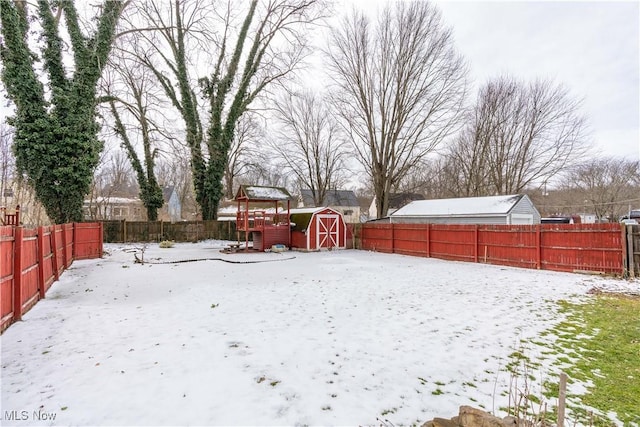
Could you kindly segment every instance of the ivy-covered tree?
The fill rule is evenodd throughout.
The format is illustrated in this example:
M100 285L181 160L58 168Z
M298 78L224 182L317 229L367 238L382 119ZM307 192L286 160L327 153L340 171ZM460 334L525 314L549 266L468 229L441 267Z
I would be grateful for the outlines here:
M125 126L116 107L115 100L110 100L109 103L111 111L115 121L115 132L121 139L123 148L124 148L135 172L140 190L140 198L147 211L147 219L150 221L156 221L158 217L158 210L163 206L164 202L162 190L158 183L153 169L157 152L156 150L152 150L149 136L148 120L145 115L139 117L143 135L144 167L128 134ZM141 95L136 92L136 96ZM139 105L132 108L140 107Z
M95 119L96 109L96 87L110 52L118 19L127 2L107 1L102 6L95 31L89 35L83 34L74 2L70 0L37 0L37 14L42 30L41 39L43 43L42 54L39 58L29 47L29 23L34 18L29 15L26 1L1 0L0 5L0 17L2 40L0 44L0 57L3 63L2 78L9 97L15 105L15 115L7 121L15 128L14 147L18 169L26 175L28 183L34 188L37 198L42 202L50 219L57 223L82 220L82 206L103 146L97 135L99 127ZM64 58L64 43L60 34L61 18L68 35L73 59L72 66ZM36 71L42 67L47 75L47 91Z
M140 198L147 211L147 220L156 221L158 217L158 211L164 204L163 193L155 173L155 165L158 155L158 148L159 140L167 139L163 129L164 125L161 120L165 118L160 111L163 105L157 94L161 89L157 88L157 83L148 69L116 52L111 59L109 68L103 81L103 89L106 94L103 98L109 105L109 110L114 120L114 128L116 135L120 138L122 147L125 151L135 172L140 190ZM141 146L142 156L137 155L136 145Z
M139 60L152 70L168 97L183 119L185 128L185 145L189 148L195 193L203 219L216 219L219 203L224 194L224 177L237 124L250 105L265 88L291 74L307 52L305 26L319 19L322 11L322 0L278 0L242 2L227 2L227 6L205 13L214 6L208 0L175 0L161 8L159 0L148 0L138 5L144 24L138 36L149 41L149 52L138 56ZM200 83L209 107L208 129L204 126L199 113L198 92L193 77L201 72L193 66L192 47L206 46L205 52L198 51L199 55L212 54L211 71ZM237 7L247 11L243 14L232 9ZM212 17L217 17L223 22L211 22ZM244 16L242 22L236 22L237 16ZM207 62L200 57L199 62ZM212 30L221 27L219 32Z
M252 0L249 9L239 30L233 51L226 53L228 30L220 47L218 58L210 75L200 80L205 96L209 102L209 125L207 131L206 144L209 154L209 161L203 177L205 196L201 204L203 215L208 212L211 218L216 218L219 205L224 193L223 179L238 122L249 106L266 87L282 79L293 71L304 54L306 46L300 25L318 20L317 7L321 6L319 0L304 0L268 1L261 13L257 11L258 1ZM289 52L278 51L275 47L279 42L289 46Z

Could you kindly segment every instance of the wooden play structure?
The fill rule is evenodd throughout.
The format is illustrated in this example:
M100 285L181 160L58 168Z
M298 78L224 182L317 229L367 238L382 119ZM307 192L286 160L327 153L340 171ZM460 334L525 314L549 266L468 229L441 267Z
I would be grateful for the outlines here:
M20 225L20 206L18 205L15 209L14 213L8 213L6 207L0 207L0 225L12 226L16 226Z
M265 251L275 245L283 245L289 248L291 241L290 212L290 202L292 197L285 188L277 187L254 186L241 185L235 197L237 203L236 226L238 233L245 232L245 245L244 250L252 249L258 251ZM253 242L252 248L249 245L249 238L250 234ZM237 250L240 244L239 238Z

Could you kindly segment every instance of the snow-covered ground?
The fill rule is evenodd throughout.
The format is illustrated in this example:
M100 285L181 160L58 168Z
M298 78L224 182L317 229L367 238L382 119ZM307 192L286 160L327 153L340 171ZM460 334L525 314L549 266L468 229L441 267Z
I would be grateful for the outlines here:
M348 250L310 253L221 254L222 242L209 241L163 249L149 244L143 257L152 262L206 258L268 262L239 264L211 260L173 264L134 264L133 245L106 245L107 255L102 259L75 262L43 300L2 335L1 425L380 425L386 420L394 425L420 423L437 416L449 418L457 413L459 405L483 406L492 413L508 403L502 392L509 389L509 376L504 370L508 355L526 338L531 338L557 321L554 301L584 295L592 287L640 289L640 283L586 276Z

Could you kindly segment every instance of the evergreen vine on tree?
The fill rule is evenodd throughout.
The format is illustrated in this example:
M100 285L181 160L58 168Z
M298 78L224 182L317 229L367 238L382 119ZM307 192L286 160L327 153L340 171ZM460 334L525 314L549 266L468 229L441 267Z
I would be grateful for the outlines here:
M139 55L137 59L152 71L183 120L185 127L185 142L190 152L196 200L201 209L203 220L216 219L219 205L224 194L223 179L229 160L229 154L238 122L249 106L265 89L290 75L308 53L306 27L320 18L323 12L321 0L277 0L266 2L255 0L246 3L246 13L240 25L236 26L231 17L234 13L229 8L218 15L223 17L224 25L219 36L214 37L208 28L191 28L202 18L199 14L204 6L200 3L183 0L173 0L171 8L160 8L158 0L148 0L141 9L148 22L147 28L156 28L161 38L149 38L150 49L156 50L155 60L147 54ZM189 46L188 39L200 31L215 41L216 52L208 76L198 80L209 108L209 123L205 132L198 110L197 92L190 77L196 70L190 71ZM171 10L172 17L163 17L161 11ZM144 32L140 32L139 37L150 37ZM233 1L226 7L231 8Z
M164 204L163 192L157 181L154 171L155 160L157 152L156 150L151 150L150 140L147 132L143 132L144 166L137 154L115 105L115 99L109 101L111 111L115 121L115 130L122 141L122 145L125 150L135 172L140 189L140 198L147 211L147 219L150 221L157 221L158 217L158 211ZM146 130L146 117L141 116L141 126Z
M27 2L0 0L0 16L2 40L0 47L0 57L3 62L2 79L9 97L15 104L16 114L7 121L15 128L14 148L18 169L26 175L27 181L34 189L37 197L45 208L50 219L57 223L81 221L83 200L88 191L103 145L97 137L99 126L95 119L96 99L96 86L107 60L114 39L116 23L127 2L108 1L103 4L95 32L89 36L83 35L74 2L70 0L37 0L37 13L42 29L43 50L41 59L30 50L28 43L30 17L27 10ZM59 32L61 16L69 35L73 61L72 73L67 72L63 58L63 42ZM40 62L47 74L49 87L47 91L36 73Z

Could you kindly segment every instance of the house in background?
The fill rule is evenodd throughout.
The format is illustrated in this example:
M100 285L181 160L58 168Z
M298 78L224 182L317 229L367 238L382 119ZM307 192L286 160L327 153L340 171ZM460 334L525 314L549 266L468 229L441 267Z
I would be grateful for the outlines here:
M527 195L508 195L504 196L475 197L413 201L389 216L391 223L423 223L446 224L493 224L516 225L539 224L541 219L539 213Z
M147 217L145 208L142 202L139 198L129 197L118 197L98 196L93 199L85 200L83 206L84 216L85 220L116 220L139 221L146 221Z
M34 189L29 186L25 181L18 181L11 179L6 179L0 182L0 207L4 207L9 212L13 212L17 206L20 206L20 213L19 218L23 226L32 227L43 225L48 225L52 223L48 217L42 204L37 200Z
M298 208L321 207L329 207L341 213L346 223L360 223L360 205L354 192L350 190L328 190L322 203L318 206L314 203L313 195L310 189L302 189L298 201Z
M237 202L233 200L221 200L217 213L218 221L236 221L237 213Z
M147 211L141 199L133 196L98 196L91 199L85 200L83 206L84 216L85 220L115 220L138 221L147 221ZM177 193L174 187L165 187L163 190L164 206L158 210L158 220L175 222L181 220L181 204Z
M168 186L163 188L163 194L164 204L162 208L158 211L158 220L164 221L177 222L182 220L182 208L179 196L174 186Z
M409 203L413 201L420 200L424 200L424 196L420 194L416 193L410 193L391 193L389 196L389 205L388 210L386 216L390 215L396 211ZM377 201L376 197L374 196L369 207L368 214L369 212L369 219L375 219L377 216L376 200Z

